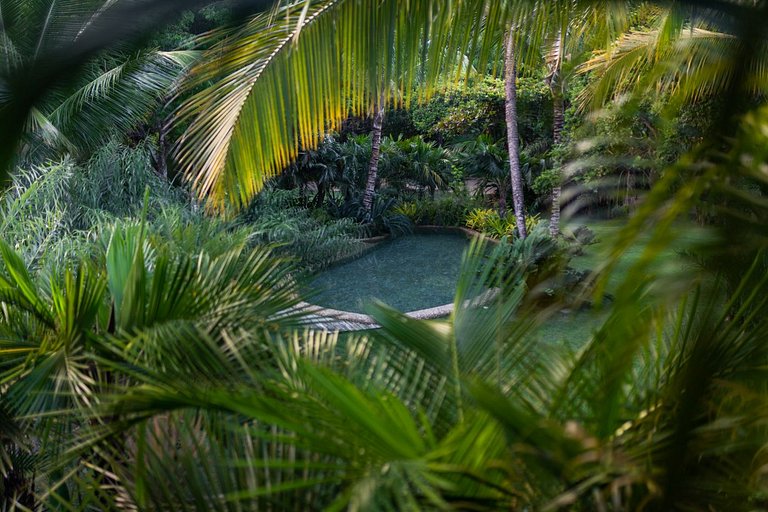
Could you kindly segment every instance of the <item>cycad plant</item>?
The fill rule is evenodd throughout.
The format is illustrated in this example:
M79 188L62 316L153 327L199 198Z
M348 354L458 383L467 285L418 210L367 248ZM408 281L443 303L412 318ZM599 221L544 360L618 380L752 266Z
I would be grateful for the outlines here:
M414 182L418 187L427 189L433 199L435 192L438 188L445 189L450 181L450 173L452 166L452 154L446 149L438 146L432 142L425 141L420 137L416 137L403 141L405 152L408 178Z

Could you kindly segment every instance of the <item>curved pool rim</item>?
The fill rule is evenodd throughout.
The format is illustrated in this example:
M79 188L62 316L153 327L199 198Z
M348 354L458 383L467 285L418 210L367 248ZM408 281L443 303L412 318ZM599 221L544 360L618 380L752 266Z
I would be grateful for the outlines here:
M349 324L355 324L365 327L374 328L379 325L371 315L329 308L301 301L297 306L308 314L319 317L319 322L328 321ZM413 234L464 234L468 239L479 238L493 245L498 244L498 240L490 238L479 232L463 227L433 226L414 226ZM406 316L416 319L435 319L449 316L454 310L454 302L424 309L406 312ZM388 235L362 240L372 247L364 249L364 253L374 249L380 244L389 239ZM490 300L490 297L484 294L480 301ZM364 254L360 254L353 259L356 259Z

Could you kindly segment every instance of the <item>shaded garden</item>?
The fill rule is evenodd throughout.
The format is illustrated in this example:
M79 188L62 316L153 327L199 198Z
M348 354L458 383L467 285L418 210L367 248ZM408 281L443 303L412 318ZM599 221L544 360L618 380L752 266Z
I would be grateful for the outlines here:
M765 23L768 7L764 2L640 2L448 0L315 0L194 3L171 0L0 0L0 165L5 178L0 205L0 509L9 510L763 510L766 506L766 267L766 192ZM445 318L420 321L377 301L364 306L380 328L352 333L326 331L302 304L318 272L358 256L374 236L404 237L423 226L467 228L475 232L455 278L454 310Z

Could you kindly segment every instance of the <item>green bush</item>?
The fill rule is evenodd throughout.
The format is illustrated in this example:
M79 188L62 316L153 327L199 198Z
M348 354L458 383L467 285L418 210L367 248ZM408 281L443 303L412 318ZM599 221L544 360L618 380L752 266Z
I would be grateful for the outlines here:
M532 184L532 190L539 196L545 196L551 193L554 187L561 182L561 173L560 169L547 169L535 178Z
M278 253L296 260L301 270L316 270L341 258L356 254L363 246L359 239L368 233L355 219L334 219L323 209L311 210L300 206L299 190L269 189L259 196L251 209L233 222L206 215L202 208L196 207L185 193L157 175L151 165L151 146L147 141L131 148L113 140L101 149L82 168L67 158L61 162L17 173L9 189L0 197L0 238L11 243L32 270L43 272L94 255L105 234L111 232L115 225L139 222L146 190L150 190L145 229L153 240L180 254L193 254L202 250L211 255L220 254L236 246L265 243L279 246ZM382 222L395 229L396 220L385 217Z
M86 229L91 222L87 217L95 211L105 211L117 217L136 215L141 208L146 188L151 190L149 213L161 211L166 206L189 204L189 197L180 189L173 186L165 179L157 174L152 165L152 143L145 140L134 146L127 146L119 141L112 140L95 153L92 157L82 168L78 169L70 188L72 199L78 206L75 213L77 225Z
M0 239L10 242L34 272L48 273L52 270L80 260L95 257L104 236L120 223L138 223L146 193L149 189L146 229L149 236L179 253L190 254L203 250L212 255L246 243L251 239L249 232L221 219L208 216L199 208L195 208L183 190L174 187L155 172L151 164L151 144L145 141L131 148L115 140L102 147L86 164L78 166L71 159L17 172L9 188L0 196Z
M414 224L421 225L456 226L463 226L467 213L476 205L475 201L465 196L457 195L452 195L435 200L427 199L403 202L397 207L396 211L409 218Z
M470 228L496 239L500 239L507 236L512 237L516 237L516 217L511 215L501 218L499 214L496 210L487 208L475 208L467 214L465 221L465 225ZM536 215L526 217L526 228L529 233L533 231L540 222L540 218L537 213Z
M458 88L448 85L445 92L435 95L429 102L414 107L411 112L413 125L418 133L443 143L452 143L464 138L472 138L484 133L495 139L502 139L506 137L504 81L499 79L487 77L473 83L467 87ZM539 77L518 78L518 121L520 136L525 145L542 140L550 141L551 137L551 95L543 79Z
M415 223L419 213L417 205L415 202L403 202L395 207L394 211L399 214L409 218L413 222Z

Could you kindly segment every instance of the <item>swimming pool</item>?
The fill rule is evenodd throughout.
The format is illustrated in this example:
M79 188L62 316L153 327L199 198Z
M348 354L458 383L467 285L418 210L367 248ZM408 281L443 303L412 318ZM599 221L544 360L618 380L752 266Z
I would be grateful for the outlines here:
M317 275L310 283L314 294L309 297L311 302L323 307L359 313L365 312L365 308L372 300L377 299L401 311L414 311L452 303L456 289L464 250L470 245L466 235L440 233L436 234L415 234L385 242L359 258L331 268Z

